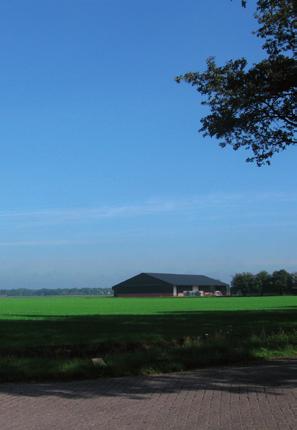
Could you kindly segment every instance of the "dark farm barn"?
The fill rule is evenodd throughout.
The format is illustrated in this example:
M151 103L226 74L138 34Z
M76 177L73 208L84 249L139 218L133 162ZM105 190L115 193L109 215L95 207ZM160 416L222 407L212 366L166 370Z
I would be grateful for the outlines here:
M226 283L201 275L172 274L156 273L142 273L113 286L114 296L117 297L168 297L194 294L201 295L214 294L219 291L224 295L229 295L229 287Z

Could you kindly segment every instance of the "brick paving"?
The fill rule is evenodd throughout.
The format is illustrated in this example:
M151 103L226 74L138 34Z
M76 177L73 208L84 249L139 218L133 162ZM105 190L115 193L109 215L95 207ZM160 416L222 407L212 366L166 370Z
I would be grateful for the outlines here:
M0 384L0 430L164 430L278 430L295 430L297 426L297 360L284 360L264 365L204 369L190 372L162 375L151 377L115 378L65 383L19 384Z

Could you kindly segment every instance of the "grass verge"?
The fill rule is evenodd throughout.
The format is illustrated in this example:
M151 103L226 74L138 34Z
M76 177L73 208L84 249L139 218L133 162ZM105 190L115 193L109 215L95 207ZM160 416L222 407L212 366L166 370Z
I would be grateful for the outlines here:
M69 345L50 354L49 350L39 351L38 355L26 356L11 354L0 357L0 382L26 381L35 382L53 380L67 380L113 376L145 375L188 370L202 367L240 363L246 363L256 360L264 360L281 357L297 357L297 329L285 331L281 329L272 333L267 333L263 330L258 334L252 334L244 339L226 332L218 331L210 335L191 337L185 337L178 339L166 339L158 338L143 342L111 342L86 351L84 356L76 357L77 346L73 351ZM94 360L94 355L100 351L105 351L98 360Z

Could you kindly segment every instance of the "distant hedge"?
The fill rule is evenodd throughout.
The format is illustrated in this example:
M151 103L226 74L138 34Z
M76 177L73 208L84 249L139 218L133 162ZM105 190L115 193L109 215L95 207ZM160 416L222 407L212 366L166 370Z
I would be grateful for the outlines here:
M10 297L21 296L61 296L84 295L101 296L104 295L112 295L112 288L68 288L48 289L50 288L34 289L20 288L18 289L0 289L0 296Z

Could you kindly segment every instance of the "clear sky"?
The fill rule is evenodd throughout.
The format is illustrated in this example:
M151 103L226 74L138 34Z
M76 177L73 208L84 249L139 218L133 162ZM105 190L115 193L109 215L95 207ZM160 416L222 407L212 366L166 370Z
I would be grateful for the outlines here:
M236 57L245 56L252 62L262 57L260 42L251 33L257 24L252 17L255 1L250 0L248 9L241 9L239 0L124 0L1 0L0 5L0 196L0 287L105 287L141 271L205 274L229 281L234 272L284 269L297 271L297 147L288 150L273 159L272 166L259 168L245 162L246 152L219 148L215 140L205 139L197 132L200 118L206 111L200 106L200 96L189 86L176 84L173 77L184 72L203 69L208 56L215 56L219 64Z

